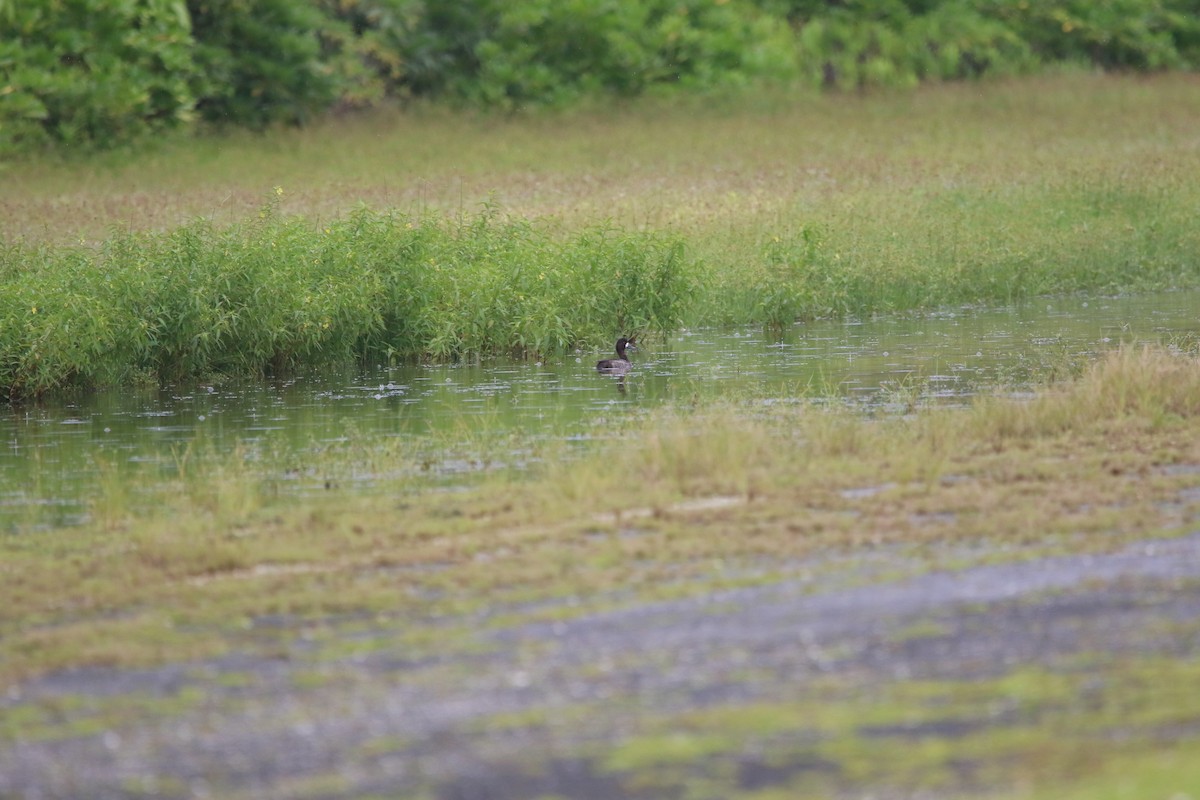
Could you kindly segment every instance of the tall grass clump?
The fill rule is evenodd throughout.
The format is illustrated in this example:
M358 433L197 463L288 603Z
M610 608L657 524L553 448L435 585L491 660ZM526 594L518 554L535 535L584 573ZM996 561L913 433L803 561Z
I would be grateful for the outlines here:
M39 394L57 387L120 383L142 376L170 380L215 373L253 374L346 360L462 359L492 354L536 355L607 340L618 331L667 330L680 323L697 273L678 240L599 227L567 237L522 220L505 220L490 211L458 219L416 219L364 209L328 226L282 217L269 205L254 219L220 229L203 220L165 233L116 233L100 247L9 245L0 250L0 392L10 398Z
M1182 430L1200 415L1200 363L1193 354L1181 354L1156 346L1127 345L1112 350L1068 379L1039 385L1031 398L1014 398L997 388L974 399L965 410L928 405L902 416L867 417L842 404L819 406L810 403L753 405L727 399L682 411L664 408L630 426L624 446L584 460L566 475L554 471L555 486L572 504L582 496L629 498L630 475L637 477L634 493L643 501L657 492L668 495L732 494L746 496L775 485L790 490L801 480L816 486L828 481L878 480L881 472L908 480L926 480L944 468L948 458L1026 447L1048 437L1075 436L1087 441L1125 442L1123 433ZM614 499L614 511L627 504Z
M1002 399L977 402L973 422L982 434L996 441L1023 439L1082 429L1088 426L1130 423L1150 427L1162 426L1171 420L1190 419L1200 415L1200 368L1194 355L1176 354L1159 347L1126 345L1112 351L1086 368L1081 375L1058 387L1044 389L1032 402L1020 403Z
M708 323L784 325L806 319L908 311L966 304L1013 304L1033 297L1081 292L1159 291L1194 286L1200 281L1200 232L1192 222L1188 204L1195 193L1170 176L1159 176L1157 185L1143 177L1074 177L1002 186L922 187L901 201L894 189L848 197L848 210L828 207L806 217L782 218L776 233L739 248L753 257L729 268L712 270L703 305ZM696 248L706 261L719 261L723 254L713 246Z
M395 225L391 218L362 212L349 223L378 231L360 238L367 251L360 254L360 263L383 281L380 326L364 342L369 351L389 357L423 355L442 360L489 354L531 355L558 352L584 342L604 341L617 331L671 330L682 320L696 280L696 266L687 259L680 240L604 227L586 229L562 241L527 220L500 221L487 212L465 221Z

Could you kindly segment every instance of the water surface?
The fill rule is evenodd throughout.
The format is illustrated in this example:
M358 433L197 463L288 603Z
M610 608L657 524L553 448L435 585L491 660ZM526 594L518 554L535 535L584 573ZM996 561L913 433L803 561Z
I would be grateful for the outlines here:
M365 491L413 476L382 471L371 454L390 445L416 456L423 469L443 480L487 466L471 453L501 450L509 463L520 463L531 441L549 437L581 444L645 409L724 396L784 402L814 393L841 398L868 408L885 406L899 395L924 401L961 402L983 387L1004 383L1016 386L1054 366L1087 359L1126 341L1161 342L1196 336L1200 291L1132 297L1043 299L1013 308L951 310L919 316L807 323L773 336L758 328L686 331L634 353L635 369L624 382L594 373L594 362L606 353L580 353L541 363L499 360L469 365L384 367L302 376L283 381L183 385L151 390L116 390L0 411L0 529L39 529L80 522L96 515L101 500L149 504L182 473L202 471L214 464L240 464L247 479L269 478L281 496L336 490ZM329 453L336 454L336 477L330 474Z

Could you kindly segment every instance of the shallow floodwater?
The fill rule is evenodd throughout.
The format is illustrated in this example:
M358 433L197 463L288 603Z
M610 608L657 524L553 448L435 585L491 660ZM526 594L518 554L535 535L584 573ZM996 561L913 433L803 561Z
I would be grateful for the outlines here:
M1161 342L1197 336L1200 291L1132 297L1042 299L1015 308L947 310L922 316L802 323L775 337L758 328L687 331L650 344L633 356L635 368L624 382L594 372L594 361L608 354L587 352L540 363L497 360L473 365L387 367L298 377L286 381L184 385L152 390L114 390L60 401L0 410L0 530L42 528L82 522L97 514L104 502L150 504L183 474L235 464L245 480L268 479L282 497L329 490L368 491L387 482L430 478L380 471L375 448L393 446L416 459L424 472L446 481L487 465L471 455L483 449L513 465L528 457L528 442L549 438L587 445L588 440L644 409L724 396L783 402L810 394L842 398L859 405L885 407L899 396L953 404L998 381L1016 386L1054 366L1092 357L1125 341Z

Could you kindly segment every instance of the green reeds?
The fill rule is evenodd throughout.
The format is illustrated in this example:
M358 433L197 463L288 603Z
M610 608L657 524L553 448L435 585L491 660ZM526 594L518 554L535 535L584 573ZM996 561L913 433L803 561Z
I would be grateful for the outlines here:
M975 190L918 198L902 210L879 208L869 221L830 220L797 227L789 221L755 250L744 241L725 253L681 236L594 225L578 229L506 216L487 208L475 216L408 216L362 208L328 225L280 215L270 204L253 219L221 227L202 220L167 232L116 232L99 246L18 243L0 250L0 394L15 399L66 386L114 385L139 380L172 380L217 374L252 375L332 363L468 359L494 355L546 357L582 345L606 347L617 333L668 331L683 325L754 324L782 327L803 319L909 310L956 304L1005 303L1039 295L1080 291L1130 291L1194 286L1200 279L1200 235L1173 192L1151 193L1145 183L1125 187L1087 181L1009 190L1001 200Z
M502 220L490 211L462 220L416 219L363 209L323 227L298 219L283 219L269 205L252 221L221 228L200 221L167 233L117 233L97 249L69 246L11 246L0 251L0 393L13 397L39 394L56 387L118 383L137 378L174 379L219 373L252 374L345 360L461 359L501 353L529 355L560 351L583 342L602 342L619 331L668 330L679 325L696 270L686 261L680 242L667 237L595 227L569 237L521 220Z
M983 185L917 193L901 201L893 191L855 198L860 208L828 211L812 221L783 220L773 234L757 245L757 257L735 269L714 273L705 296L708 322L790 324L798 319L895 312L968 304L1009 304L1033 297L1081 292L1113 293L1166 290L1194 286L1200 281L1200 230L1189 220L1196 194L1171 176L1161 173L1120 178L1107 176L1070 177L996 188ZM726 255L709 247L696 250L708 262Z

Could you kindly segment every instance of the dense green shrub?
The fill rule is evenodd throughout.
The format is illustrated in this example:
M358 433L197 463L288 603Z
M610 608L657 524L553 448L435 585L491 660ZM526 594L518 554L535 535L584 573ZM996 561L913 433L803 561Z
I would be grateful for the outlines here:
M833 4L815 0L760 0L763 7L786 15L797 28L802 71L810 81L827 86L910 86L928 79L949 79L1029 71L1048 64L1071 63L1110 69L1195 68L1200 62L1200 18L1195 0L1113 0L1101 3L1081 0L854 0Z
M407 61L399 44L402 34L413 26L418 6L411 0L394 0L388 3L367 3L360 0L315 0L326 20L319 33L322 60L329 65L339 88L338 107L347 109L366 108L380 104L388 97L399 98L409 96Z
M326 110L338 96L338 85L331 66L322 60L318 33L326 20L313 4L291 0L187 0L195 37L195 58L203 74L198 109L209 121L259 128L275 122L300 123L319 112Z
M924 80L974 77L985 73L1000 74L1023 70L1033 65L1029 48L1009 28L964 6L947 4L921 15L910 13L900 2L876 2L835 8L800 23L798 37L802 71L810 82L827 87L884 86L912 87ZM873 14L861 6L876 6Z
M633 96L662 87L693 89L735 87L761 80L801 81L826 88L911 87L923 81L1021 73L1063 62L1106 69L1194 69L1200 62L1200 15L1195 0L845 0L459 0L125 0L115 3L93 0L0 0L0 157L49 143L109 145L191 121L194 108L208 122L258 128L277 123L298 123L332 109L360 108L417 96L500 109L566 104L585 96Z
M629 2L606 0L524 0L464 0L454 3L425 3L407 0L321 0L327 13L351 25L365 59L379 71L388 92L400 96L443 96L482 106L510 108L525 105L556 105L596 91L633 96L655 85L672 84L699 87L742 83L753 77L794 77L792 34L782 19L768 15L743 0L637 0Z
M560 102L600 91L623 95L636 95L655 85L676 84L701 88L738 83L761 76L792 77L794 68L790 33L782 22L735 0L721 4L705 0L650 0L616 3L605 0L535 0L511 4L496 0L471 0L450 11L431 12L413 39L423 47L412 54L420 57L432 42L446 42L442 50L452 54L451 69L441 86L452 94L478 104L503 107ZM426 78L426 85L437 86L435 80Z
M911 87L925 80L975 77L986 73L1003 74L1029 69L1034 63L1030 49L1012 29L985 14L971 4L945 3L917 9L899 0L860 0L841 6L829 7L797 20L802 70L810 82L828 87L883 86Z
M1040 63L1074 62L1093 65L1107 69L1155 69L1188 67L1195 68L1200 62L1200 5L1193 0L1108 0L1104 3L1085 0L1048 0L1041 2L1002 0L979 0L982 12L1001 22L1027 44Z
M192 84L198 72L193 57L189 18L182 2L170 0L112 3L105 0L60 0L56 2L21 2L0 0L0 156L53 143L68 146L90 145L109 146L159 130L189 123L195 101Z

